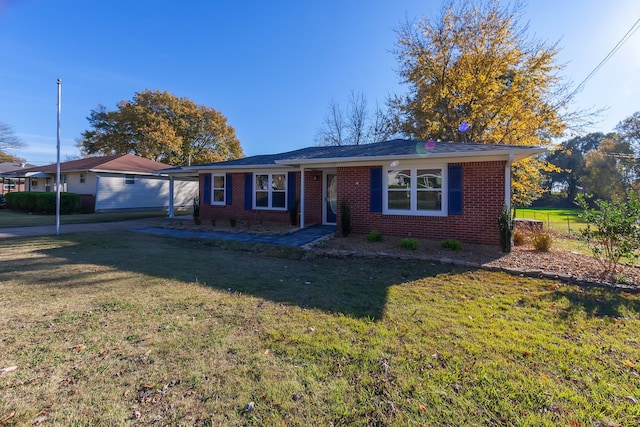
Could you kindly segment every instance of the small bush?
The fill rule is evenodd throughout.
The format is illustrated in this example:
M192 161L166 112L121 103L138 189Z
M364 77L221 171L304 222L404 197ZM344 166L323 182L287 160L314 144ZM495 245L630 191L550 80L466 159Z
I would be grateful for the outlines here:
M419 242L417 239L413 238L403 238L400 243L402 248L409 250L417 250L419 247Z
M531 242L535 249L542 251L547 251L551 248L553 241L553 237L549 231L541 230L534 230L531 234Z
M527 243L527 237L528 239L527 233L520 229L515 228L513 234L513 244L516 246L521 246Z
M237 223L237 219L235 217L231 217L230 219L229 217L229 222L231 227L233 228L235 227Z
M382 241L382 234L379 232L375 230L372 230L371 232L367 234L366 239L367 241L372 242L378 242Z
M460 241L453 239L446 239L441 242L441 247L444 249L450 250L457 251L462 249L462 244Z
M296 198L292 203L289 209L290 224L295 227L298 223L298 217L300 200Z
M352 228L351 223L351 213L349 205L346 201L342 201L340 206L341 226L342 236L347 238L350 233Z

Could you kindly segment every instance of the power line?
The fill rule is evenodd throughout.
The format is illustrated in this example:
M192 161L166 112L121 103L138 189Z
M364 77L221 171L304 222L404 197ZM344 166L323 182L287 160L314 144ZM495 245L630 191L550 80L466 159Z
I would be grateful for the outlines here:
M586 84L605 64L622 46L640 27L640 17L610 51L605 57L587 76L576 88L568 97L570 99L577 93L583 89Z

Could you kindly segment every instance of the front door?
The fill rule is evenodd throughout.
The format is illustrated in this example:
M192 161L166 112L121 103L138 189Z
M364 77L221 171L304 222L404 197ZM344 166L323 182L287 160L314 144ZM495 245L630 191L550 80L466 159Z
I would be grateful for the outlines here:
M324 199L325 203L325 223L330 224L336 224L337 206L337 175L334 173L325 173L325 187L324 191L325 195Z

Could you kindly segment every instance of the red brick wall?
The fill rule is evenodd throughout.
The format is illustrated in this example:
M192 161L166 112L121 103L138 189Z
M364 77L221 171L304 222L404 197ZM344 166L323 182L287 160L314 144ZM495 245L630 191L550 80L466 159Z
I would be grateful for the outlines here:
M253 209L245 210L244 203L245 173L233 173L232 178L232 205L205 205L203 192L204 184L204 174L200 174L200 194L200 218L205 223L213 220L226 220L233 218L244 221L257 221L290 222L289 211ZM322 171L305 171L305 225L311 225L322 222ZM300 199L300 173L296 173L296 198Z
M377 230L384 235L409 236L438 240L450 238L457 239L463 242L499 245L499 234L497 220L504 203L504 161L463 163L463 214L444 217L385 215L379 212L370 212L370 167L338 167L338 230L340 230L340 205L343 200L348 201L351 211L352 232L362 234Z
M463 242L499 245L499 234L497 219L504 203L504 161L463 163L463 214L444 217L385 215L379 212L370 212L370 167L341 167L337 169L338 179L338 230L340 230L340 203L346 199L351 209L351 220L354 233L365 234L375 229L384 235L409 236L439 240L449 238L457 239ZM239 220L290 222L288 211L244 210L244 195L245 173L234 173L232 179L233 185L232 206L212 206L203 204L204 198L202 194L204 175L200 175L200 216L204 223L212 219L227 220L233 217ZM322 223L322 171L305 171L305 226ZM296 196L300 198L300 174L296 173Z

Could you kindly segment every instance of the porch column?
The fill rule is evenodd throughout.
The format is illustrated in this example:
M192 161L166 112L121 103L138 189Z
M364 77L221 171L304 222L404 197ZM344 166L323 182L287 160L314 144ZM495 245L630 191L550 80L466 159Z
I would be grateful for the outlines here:
M300 205L299 203L300 211L300 229L304 228L304 209L305 203L304 205L305 197L305 172L304 167L300 167L301 177L300 200Z
M170 175L169 180L169 200L168 213L168 217L173 218L174 216L174 177Z
M510 212L511 206L511 169L514 158L514 154L510 153L507 161L505 167L505 205L508 212Z

